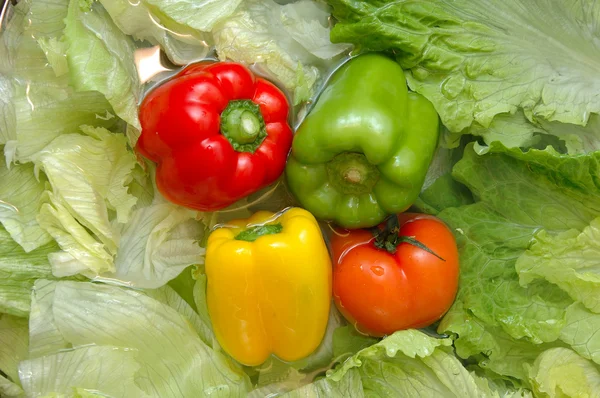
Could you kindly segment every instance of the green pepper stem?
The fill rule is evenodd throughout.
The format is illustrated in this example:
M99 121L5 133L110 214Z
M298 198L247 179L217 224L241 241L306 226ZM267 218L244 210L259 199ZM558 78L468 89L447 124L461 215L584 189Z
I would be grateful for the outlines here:
M283 229L283 226L280 224L272 224L270 225L261 225L252 227L241 232L236 236L235 235L235 240L240 240L249 242L253 242L261 236L280 233Z
M228 140L236 151L254 153L267 136L265 124L259 105L249 100L231 100L221 115L221 122L220 124L221 132Z
M339 154L327 163L327 169L329 180L334 187L344 194L360 195L371 191L379 179L380 174L378 169L368 161L363 154L346 152Z

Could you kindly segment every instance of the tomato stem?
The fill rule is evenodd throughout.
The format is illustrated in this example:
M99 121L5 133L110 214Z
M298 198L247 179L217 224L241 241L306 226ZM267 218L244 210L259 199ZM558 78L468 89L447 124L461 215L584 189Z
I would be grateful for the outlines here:
M431 254L445 262L445 259L440 256L424 244L413 237L407 236L399 235L400 228L398 218L396 215L391 215L387 220L384 228L382 229L377 227L373 228L372 232L375 237L374 245L379 249L387 251L392 254L395 254L397 250L397 246L402 243L408 243Z

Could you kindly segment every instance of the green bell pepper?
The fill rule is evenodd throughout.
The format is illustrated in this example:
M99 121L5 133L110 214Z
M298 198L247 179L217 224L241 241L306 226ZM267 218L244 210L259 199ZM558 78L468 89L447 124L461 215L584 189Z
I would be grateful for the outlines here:
M359 228L375 226L388 215L406 211L418 197L438 142L438 116L432 104L418 93L408 92L404 72L397 63L383 55L372 53L353 58L336 71L318 99L314 107L299 127L293 141L292 150L286 168L288 186L301 205L322 220L333 221L344 228Z

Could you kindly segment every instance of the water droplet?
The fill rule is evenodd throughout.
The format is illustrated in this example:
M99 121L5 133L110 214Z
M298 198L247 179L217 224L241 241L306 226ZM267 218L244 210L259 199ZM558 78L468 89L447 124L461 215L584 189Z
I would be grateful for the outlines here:
M382 276L384 273L384 269L382 267L378 266L373 266L370 268L373 273L378 276Z

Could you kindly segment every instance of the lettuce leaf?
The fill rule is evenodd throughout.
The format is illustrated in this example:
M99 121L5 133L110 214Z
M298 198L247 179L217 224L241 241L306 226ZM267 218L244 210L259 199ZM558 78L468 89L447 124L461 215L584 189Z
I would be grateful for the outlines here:
M431 337L417 330L407 330L394 333L375 344L363 349L348 359L335 369L328 372L327 378L334 381L340 381L347 377L350 371L357 369L361 378L365 396L392 396L423 397L427 396L470 397L476 397L495 396L485 394L485 390L481 389L473 376L452 353L451 346L451 339L440 339Z
M86 346L63 352L24 361L19 366L23 388L28 396L43 396L50 393L59 393L66 397L80 397L76 393L87 391L92 393L103 392L100 396L123 397L138 397L142 398L147 396L135 383L134 377L141 367L135 360L138 351L120 347L102 346Z
M37 166L43 170L48 177L50 188L46 193L44 203L38 216L38 221L60 245L64 253L50 257L54 274L58 276L72 275L88 268L94 274L114 270L112 257L116 251L119 235L111 223L110 211L114 211L117 222L126 222L137 199L127 192L127 185L131 179L131 173L136 163L135 155L128 150L126 136L112 133L104 129L85 126L81 130L89 135L71 134L59 136L49 145L37 154L35 160ZM79 264L74 263L75 258Z
M133 126L139 129L140 125L137 114L137 106L141 93L140 84L134 61L133 54L135 49L132 39L122 33L112 21L109 15L99 3L94 2L89 10L82 9L81 3L77 0L71 0L69 6L64 33L65 40L68 45L67 58L70 72L71 82L78 91L97 91L103 94L110 103L118 116Z
M0 393L3 396L16 396L21 392L19 379L18 368L19 362L27 357L28 345L27 324L27 320L4 314L0 314L0 371L4 373L7 377L4 381L0 381Z
M170 203L164 203L153 205L136 210L128 223L120 225L118 233L121 237L119 241L119 248L115 260L115 273L109 276L138 287L147 288L158 288L176 277L189 265L203 263L205 249L201 247L198 242L202 237L204 231L200 223L194 220L194 212Z
M209 52L208 46L199 39L197 34L179 32L186 30L170 20L169 29L161 25L158 17L150 11L144 2L133 3L127 0L99 0L110 16L117 27L124 33L132 36L138 40L145 40L155 45L159 45L173 63L183 65L204 58Z
M584 358L600 361L600 340L594 332L600 319L580 302L592 290L593 280L582 276L587 266L574 258L575 264L569 265L569 250L584 255L595 250L593 239L596 219L600 214L600 187L597 183L596 176L600 153L572 156L559 153L550 147L544 150L509 149L497 143L484 148L471 144L465 149L464 156L453 168L452 178L443 177L430 186L422 195L418 207L430 210L444 220L455 231L461 259L461 280L457 299L440 324L437 331L454 335L457 356L473 361L482 369L496 373L519 385L534 387L528 370L540 355L548 350L569 346ZM475 203L461 200L465 187L470 190ZM577 295L569 283L583 283Z
M35 177L33 165L29 164L7 166L3 155L0 152L0 222L15 241L27 252L31 251L50 242L52 239L49 234L40 227L36 219L41 197L44 190L46 180L44 176Z
M57 282L45 279L38 279L35 283L31 295L31 311L29 315L29 359L37 358L57 352L72 347L64 338L58 328L54 320L53 306L56 283Z
M171 397L205 395L224 397L245 396L250 385L244 373L221 353L213 350L202 341L189 319L174 308L181 308L177 301L187 306L180 297L171 296L169 306L139 291L113 286L83 282L60 281L55 283L51 306L44 310L52 312L53 319L46 316L47 321L53 322L63 339L74 347L74 351L49 353L32 362L22 362L20 369L24 388L43 395L53 392L68 394L75 388L82 388L106 395L127 388L131 391L142 390L144 394L157 397ZM33 334L30 338L32 344L39 347ZM131 395L117 393L118 396L144 396L135 394ZM33 316L45 316L42 311ZM43 368L45 371L28 371ZM103 356L88 355L94 353Z
M550 122L540 118L532 122L528 120L521 110L514 114L498 114L487 128L475 123L465 132L475 136L481 136L486 144L490 145L495 141L501 142L505 147L537 147L553 137L557 138L558 146L563 147L565 151L571 154L583 154L600 150L600 117L596 114L591 115L587 124L583 126L568 123ZM454 134L454 138L459 138L461 134Z
M497 114L514 113L522 108L529 120L542 119L585 126L591 114L600 112L599 80L596 71L600 58L593 38L599 35L600 4L570 0L555 2L521 0L508 2L496 0L485 0L474 2L467 0L431 0L416 2L401 0L390 2L366 0L329 0L335 17L340 21L332 31L332 42L351 42L365 49L394 51L400 64L408 71L407 77L410 88L424 95L433 103L443 122L452 132L459 133L476 122L486 129Z
M0 313L5 313L14 315L20 317L28 317L31 302L30 291L35 281L40 278L52 278L51 268L48 259L49 254L58 250L58 246L53 242L47 244L27 253L16 242L12 240L10 234L0 225Z
M596 218L581 233L576 230L570 230L555 236L550 235L546 230L540 231L535 237L528 250L517 259L516 268L522 285L526 285L537 279L544 279L556 285L569 294L573 300L580 302L593 312L600 313L600 298L598 294L600 287L600 218Z
M348 45L333 44L329 42L328 11L325 7L309 0L304 0L281 6L272 0L245 0L233 15L214 27L213 33L217 54L221 60L229 59L250 64L254 64L268 75L275 77L282 85L293 93L293 102L297 104L310 98L313 93L313 88L324 69L319 69L329 64L325 61L332 59L348 49Z
M243 0L202 0L198 1L188 0L144 0L144 3L152 10L157 10L157 15L162 16L174 21L179 24L202 32L210 32L216 24L228 18L236 9Z
M81 124L86 124L110 128L117 119L111 116L112 108L101 93L88 91L76 92L70 87L68 73L57 77L54 68L57 62L50 62L39 43L50 43L64 28L63 20L67 14L68 0L54 1L42 0L33 2L26 0L18 3L0 41L0 70L3 75L0 79L0 91L10 100L3 106L4 100L0 100L0 138L0 144L6 144L4 151L8 162L30 162L35 155L59 135L76 132Z
M320 397L343 398L349 397L356 398L361 398L365 397L359 372L354 369L350 369L340 381L335 381L328 378L323 378L313 383L304 386L280 396L287 398L316 398ZM262 397L265 395L251 395L249 397L254 398ZM261 390L255 390L258 392Z
M561 397L569 397L592 396L600 390L600 370L597 365L580 357L574 351L564 348L557 348L546 351L537 358L530 370L530 378L533 380L534 388L538 396L546 396L550 398Z

